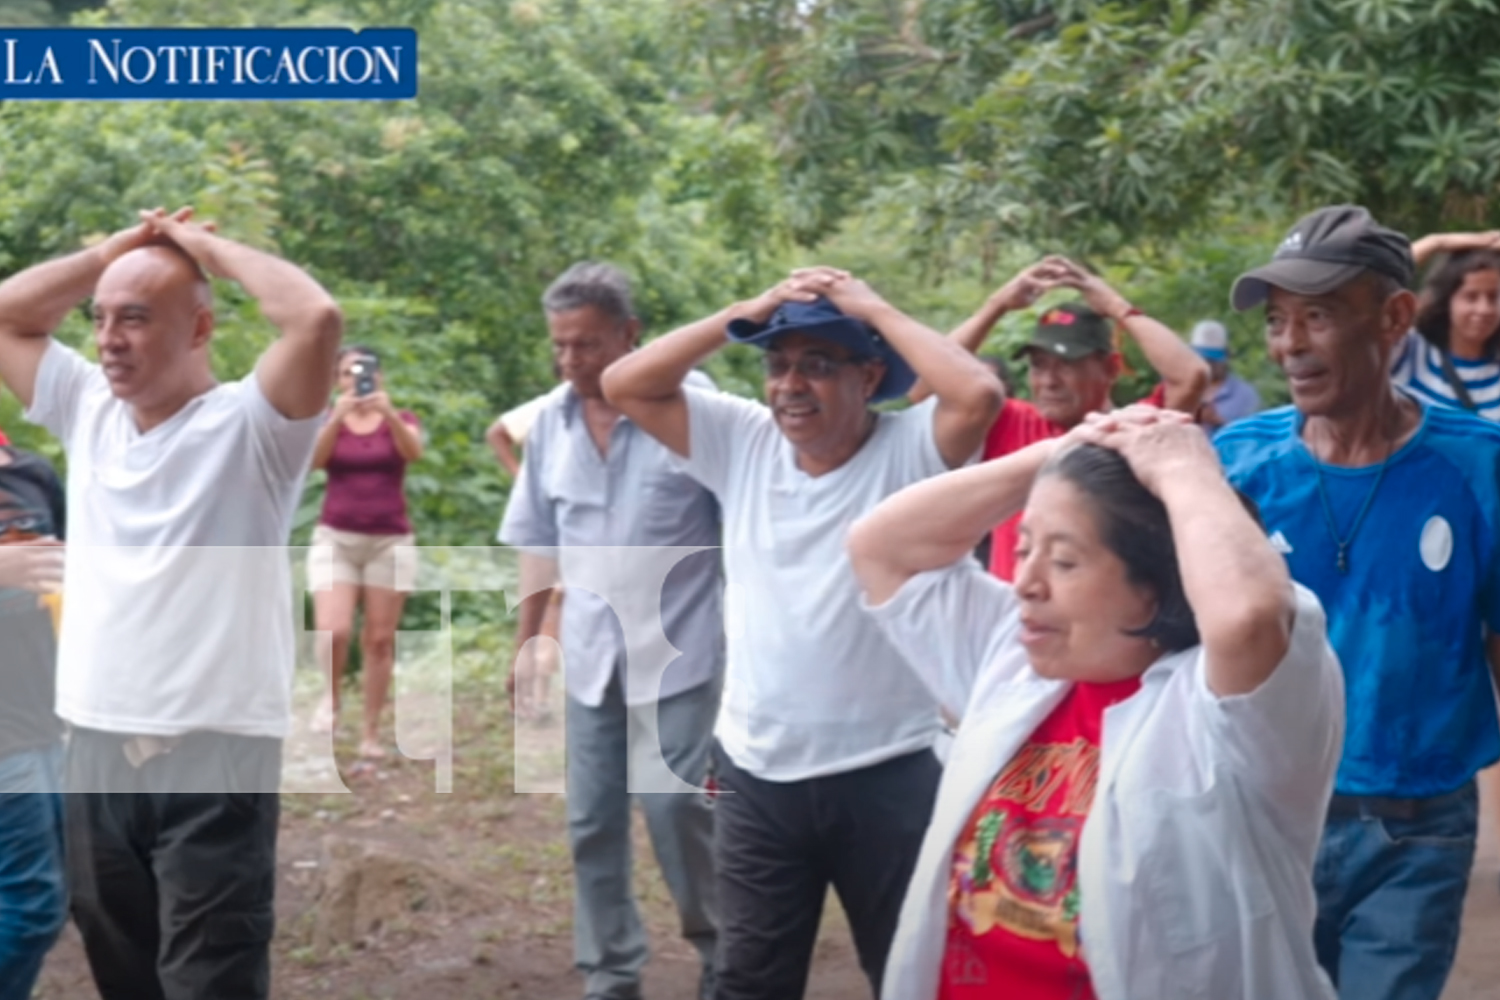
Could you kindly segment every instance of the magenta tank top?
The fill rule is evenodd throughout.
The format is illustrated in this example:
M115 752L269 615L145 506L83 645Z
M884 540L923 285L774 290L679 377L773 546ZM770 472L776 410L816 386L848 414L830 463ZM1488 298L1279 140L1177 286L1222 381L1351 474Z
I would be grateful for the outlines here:
M326 465L327 485L320 523L337 530L374 535L403 535L411 532L403 486L406 462L397 450L390 427L383 421L373 433L363 435L354 433L341 423L333 450ZM413 427L420 428L416 416L403 409L398 416Z

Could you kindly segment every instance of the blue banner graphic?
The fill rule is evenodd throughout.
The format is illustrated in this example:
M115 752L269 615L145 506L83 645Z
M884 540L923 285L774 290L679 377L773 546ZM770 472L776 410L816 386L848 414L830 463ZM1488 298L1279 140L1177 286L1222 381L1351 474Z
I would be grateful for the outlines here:
M356 31L347 28L51 29L0 28L0 100L396 100L417 96L417 37L414 28L384 28Z

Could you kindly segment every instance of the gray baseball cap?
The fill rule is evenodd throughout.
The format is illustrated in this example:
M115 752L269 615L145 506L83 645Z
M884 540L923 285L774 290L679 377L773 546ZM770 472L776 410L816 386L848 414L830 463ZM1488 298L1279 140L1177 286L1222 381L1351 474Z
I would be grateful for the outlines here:
M1320 295L1331 291L1368 270L1393 278L1404 287L1410 285L1415 271L1409 239L1403 234L1379 225L1365 208L1348 204L1321 208L1300 219L1291 229L1269 263L1243 274L1235 281L1230 298L1234 309L1242 311L1265 302L1272 286L1303 295Z

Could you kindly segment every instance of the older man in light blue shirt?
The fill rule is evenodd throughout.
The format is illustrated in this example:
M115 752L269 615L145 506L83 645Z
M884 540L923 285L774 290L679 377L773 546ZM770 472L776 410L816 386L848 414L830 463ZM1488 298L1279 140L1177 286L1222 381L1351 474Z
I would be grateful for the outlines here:
M598 381L604 368L633 348L639 334L625 275L607 265L583 262L556 279L543 298L552 344L564 383L548 396L527 439L525 458L500 529L499 541L523 549L523 601L518 618L517 650L539 633L547 584L559 576L566 590L560 630L566 693L567 807L575 877L575 959L585 978L585 1000L636 1000L647 939L631 892L630 793L650 791L640 797L656 856L679 911L684 935L703 960L702 996L710 996L716 931L712 862L712 814L704 796L687 791L705 783L724 660L719 509L713 494L682 471L670 451L604 402ZM662 793L663 764L679 794Z

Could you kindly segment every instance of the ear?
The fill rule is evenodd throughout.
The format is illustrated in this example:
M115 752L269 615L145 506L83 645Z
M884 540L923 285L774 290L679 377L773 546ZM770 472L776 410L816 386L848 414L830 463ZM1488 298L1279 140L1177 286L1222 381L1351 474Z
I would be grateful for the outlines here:
M207 307L198 307L194 319L194 327L190 343L191 348L195 350L206 347L211 339L215 323L215 318L213 310Z
M1124 368L1123 356L1117 351L1112 351L1103 356L1101 360L1106 374L1112 382L1120 377Z
M1418 305L1416 296L1410 290L1402 289L1386 299L1382 306L1382 319L1381 338L1387 349L1394 349L1395 345L1412 329Z
M626 324L624 328L624 334L628 348L635 349L639 344L642 328L642 322L637 318L632 318Z
M876 361L859 366L863 380L863 397L867 403L874 395L887 370L884 362Z

